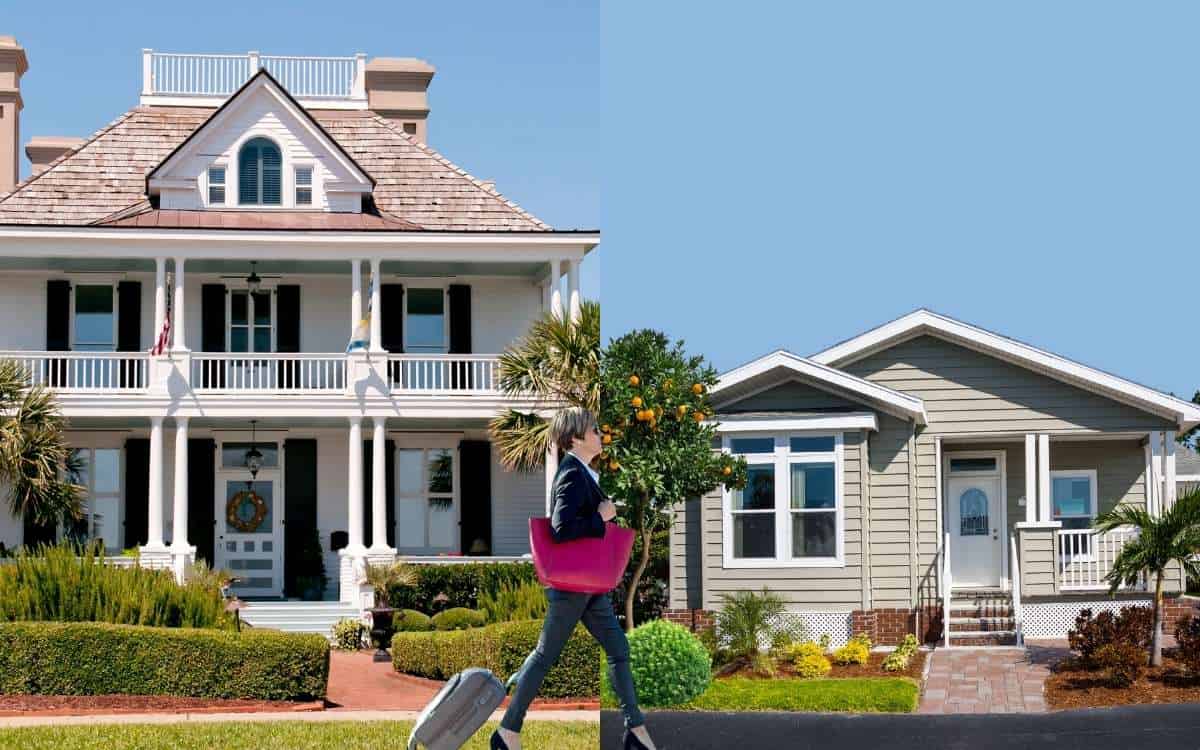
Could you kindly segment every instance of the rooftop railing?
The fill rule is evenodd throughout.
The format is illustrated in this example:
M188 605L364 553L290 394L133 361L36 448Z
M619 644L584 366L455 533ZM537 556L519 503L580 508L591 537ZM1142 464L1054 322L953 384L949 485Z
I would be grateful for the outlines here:
M261 69L269 71L289 93L297 99L334 104L356 104L366 106L365 80L366 55L362 53L349 57L326 57L263 55L256 51L240 54L167 53L143 49L143 103L154 103L155 99L185 98L203 100L228 97Z

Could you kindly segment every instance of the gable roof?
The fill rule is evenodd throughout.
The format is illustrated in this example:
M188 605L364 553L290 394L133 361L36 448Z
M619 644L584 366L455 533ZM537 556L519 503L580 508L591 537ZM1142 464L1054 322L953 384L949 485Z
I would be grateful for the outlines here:
M152 170L146 176L147 194L156 175L167 172L186 154L189 144L202 137L205 132L220 126L228 117L228 113L243 100L253 95L257 91L264 90L275 96L341 163L350 172L361 180L374 186L375 180L352 157L274 77L266 68L261 68L221 104L209 117L181 142Z
M925 424L927 420L924 405L921 399L833 368L784 350L780 349L727 372L721 375L716 386L711 393L713 400L719 402L721 393L729 391L739 385L777 370L818 386L823 386L835 393L846 393L873 404L878 404L883 410L898 416L915 420L919 424Z
M214 113L208 108L137 106L93 134L84 143L55 160L45 170L17 185L12 192L0 196L0 224L79 226L94 225L121 211L134 210L145 200L145 177ZM311 116L376 182L372 195L379 210L430 231L537 232L553 229L425 145L414 141L394 123L368 110L309 110Z
M1018 341L922 308L812 355L812 361L833 367L841 367L902 342L923 335L931 335L1001 359L1084 389L1145 410L1175 419L1183 431L1200 423L1200 406Z

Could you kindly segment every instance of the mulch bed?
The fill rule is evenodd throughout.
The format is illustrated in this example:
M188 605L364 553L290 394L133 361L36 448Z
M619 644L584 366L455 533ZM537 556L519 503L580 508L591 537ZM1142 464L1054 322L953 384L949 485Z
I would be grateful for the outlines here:
M35 695L12 694L0 696L0 716L117 714L126 713L219 713L324 711L323 701L300 702L235 699L218 699L164 696L109 695L85 696Z
M1054 710L1145 704L1184 703L1200 703L1200 679L1187 673L1186 668L1169 652L1164 652L1163 667L1147 667L1142 677L1128 688L1109 687L1106 681L1106 670L1082 670L1071 657L1053 666L1052 675L1044 682L1047 705Z
M882 664L889 654L882 652L871 652L867 665L841 665L834 663L828 678L898 677L903 676L920 680L923 674L927 652L919 650L910 657L907 669L896 672L883 671ZM718 679L734 677L771 679L766 676L743 667L727 670L721 669L714 676ZM773 677L798 677L791 662L780 660L777 664L777 673Z

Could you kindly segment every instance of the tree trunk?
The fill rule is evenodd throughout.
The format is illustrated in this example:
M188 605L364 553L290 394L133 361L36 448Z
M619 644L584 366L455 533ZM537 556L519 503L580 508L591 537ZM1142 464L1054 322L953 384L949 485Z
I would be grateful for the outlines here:
M642 511L638 516L638 524L637 529L642 541L642 550L638 563L626 592L625 609L625 627L627 632L633 631L634 623L633 606L640 580L648 565L650 554L650 544L652 536L652 527L647 529L645 510L648 504L648 499L643 495Z
M1152 666L1158 667L1162 665L1162 631L1164 615L1163 608L1163 596L1164 572L1160 569L1156 575L1156 583L1154 601L1154 627L1152 637L1151 657L1150 662Z

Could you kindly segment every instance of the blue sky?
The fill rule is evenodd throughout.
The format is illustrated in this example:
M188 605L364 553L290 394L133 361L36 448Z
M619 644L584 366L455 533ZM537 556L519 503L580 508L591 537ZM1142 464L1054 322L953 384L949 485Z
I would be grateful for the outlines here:
M662 328L724 370L780 346L805 355L922 305L1154 386L1189 396L1200 384L1200 355L1191 344L1189 292L1195 275L1200 131L1200 66L1194 40L1200 6L1181 2L823 2L714 4L692 2L378 3L368 16L329 2L171 3L159 1L106 4L7 3L0 32L14 34L29 52L22 136L92 133L137 101L141 49L418 56L439 67L431 91L430 142L451 159L557 227L601 227L605 242L583 269L585 294L603 297L605 337L641 327Z

